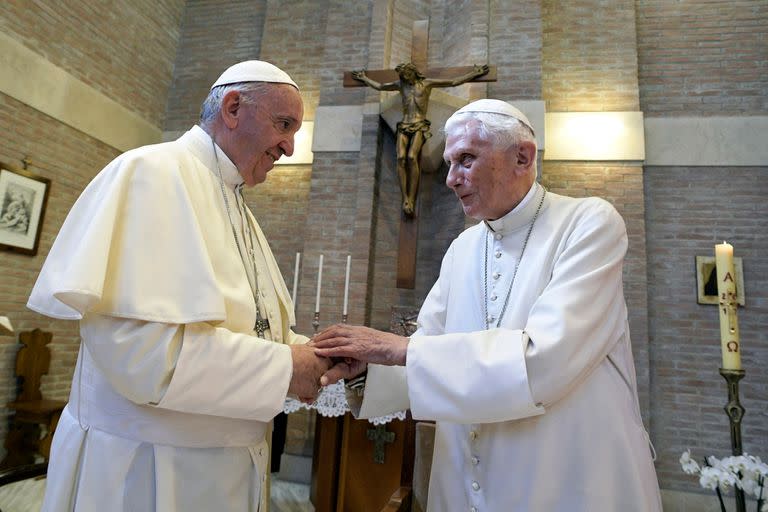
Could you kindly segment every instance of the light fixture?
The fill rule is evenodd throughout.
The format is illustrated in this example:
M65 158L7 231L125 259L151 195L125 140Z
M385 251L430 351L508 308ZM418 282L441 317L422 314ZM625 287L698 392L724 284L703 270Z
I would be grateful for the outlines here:
M635 111L628 112L557 112L545 114L545 128L547 136L547 145L543 158L549 160L603 161L609 160L640 161L645 159L643 112Z
M0 316L0 334L13 334L14 330L10 321L7 316Z
M303 121L301 128L295 135L294 140L294 152L291 157L285 156L281 157L276 163L276 165L294 165L311 164L313 160L312 144L314 123L313 121Z

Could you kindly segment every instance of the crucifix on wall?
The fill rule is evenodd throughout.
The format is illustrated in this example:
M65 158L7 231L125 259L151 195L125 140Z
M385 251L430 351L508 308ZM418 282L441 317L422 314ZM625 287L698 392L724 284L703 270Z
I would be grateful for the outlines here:
M402 212L400 229L397 278L397 288L415 288L416 245L418 232L417 215L417 196L421 170L420 156L423 145L430 136L430 121L426 118L430 94L433 88L452 87L468 82L495 81L495 69L485 65L445 68L427 69L428 20L414 21L412 41L411 62L399 64L394 70L354 71L344 73L344 87L368 86L380 91L399 91L402 103L402 120L397 123L396 137L397 171L402 197Z

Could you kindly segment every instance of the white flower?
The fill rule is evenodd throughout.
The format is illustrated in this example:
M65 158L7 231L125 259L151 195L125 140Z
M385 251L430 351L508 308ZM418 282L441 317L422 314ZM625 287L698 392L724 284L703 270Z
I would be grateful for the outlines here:
M757 497L759 494L759 486L756 480L749 475L745 475L741 480L737 481L737 486L741 488L746 494L751 495Z
M683 470L687 474L697 474L700 472L700 468L697 462L690 457L690 450L685 450L687 451L683 452L679 460Z
M720 471L713 467L703 467L700 474L701 474L699 482L701 487L704 488L713 490L718 487L719 480L718 475Z
M737 475L729 471L725 471L719 468L719 475L718 475L720 487L721 489L726 491L735 485L738 480Z

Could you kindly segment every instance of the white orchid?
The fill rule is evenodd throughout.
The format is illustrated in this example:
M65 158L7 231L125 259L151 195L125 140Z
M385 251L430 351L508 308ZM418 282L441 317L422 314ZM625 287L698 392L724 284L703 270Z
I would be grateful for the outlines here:
M735 487L743 490L744 494L755 497L757 501L756 512L768 512L768 501L764 496L766 477L768 477L768 464L762 462L759 457L746 454L739 456L730 456L719 459L713 456L704 457L705 464L702 468L691 456L689 449L681 454L679 461L684 472L691 475L699 475L700 487L716 491L721 506L721 510L725 510L721 491L727 491Z
M684 472L691 475L700 473L700 469L699 465L695 460L690 457L690 449L683 452L679 460L680 463Z

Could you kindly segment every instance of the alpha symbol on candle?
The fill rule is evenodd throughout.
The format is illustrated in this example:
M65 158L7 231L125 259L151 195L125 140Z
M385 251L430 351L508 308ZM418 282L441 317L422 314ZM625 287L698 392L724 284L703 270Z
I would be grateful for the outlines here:
M727 344L728 353L729 352L738 352L738 343L735 341L729 341Z
M730 272L726 272L726 273L723 279L723 282L727 282L729 281L734 282Z

